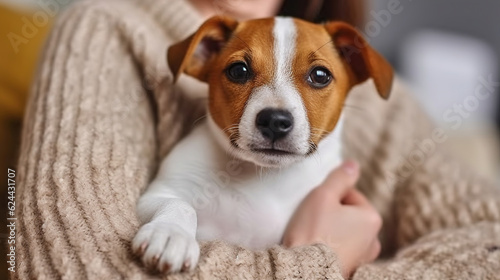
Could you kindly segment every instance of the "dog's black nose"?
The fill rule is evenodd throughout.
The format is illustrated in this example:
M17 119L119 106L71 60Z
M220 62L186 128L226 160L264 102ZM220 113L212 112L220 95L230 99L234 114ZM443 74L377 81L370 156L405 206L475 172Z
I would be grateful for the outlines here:
M293 117L291 113L285 110L278 109L266 108L261 111L257 114L256 121L256 126L261 132L264 137L269 139L275 141L284 137L292 130L293 126Z

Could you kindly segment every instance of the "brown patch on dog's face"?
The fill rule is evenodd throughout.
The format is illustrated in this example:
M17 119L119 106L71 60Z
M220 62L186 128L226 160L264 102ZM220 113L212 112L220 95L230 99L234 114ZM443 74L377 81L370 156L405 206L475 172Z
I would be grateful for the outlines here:
M208 81L210 85L209 102L209 108L211 116L215 122L226 134L233 141L238 136L236 127L239 123L243 113L245 105L251 94L253 89L266 84L270 83L274 74L273 51L272 23L273 19L264 19L251 21L251 26L247 26L246 22L241 23L235 31L211 68L211 74ZM247 82L243 84L236 83L229 80L226 73L232 64L244 62L251 72L252 78Z
M295 20L297 27L297 40L295 57L293 63L294 83L301 95L307 112L310 125L310 141L316 144L334 129L336 124L340 117L345 98L351 87L348 74L348 70L336 50L330 36L323 26L309 23L299 20ZM327 86L320 88L312 86L307 80L312 71L318 67L328 70L332 76L332 80Z

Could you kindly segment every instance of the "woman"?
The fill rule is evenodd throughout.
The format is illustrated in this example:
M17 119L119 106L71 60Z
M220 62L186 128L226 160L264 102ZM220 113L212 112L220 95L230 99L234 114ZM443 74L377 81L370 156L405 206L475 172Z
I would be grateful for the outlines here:
M185 77L174 87L165 62L166 46L180 40L192 33L206 17L224 12L240 19L272 16L280 12L323 21L328 15L320 5L345 4L349 1L305 1L255 0L251 1L193 0L130 0L126 1L80 1L61 15L48 42L31 96L25 122L19 167L16 253L18 257L17 278L80 279L148 278L150 274L130 251L130 242L139 227L135 213L135 203L153 175L158 162L189 129L202 112L203 104L196 98L204 93L207 87ZM427 120L397 81L391 99L385 103L377 99L370 82L352 91L346 106L345 142L347 156L357 159L360 164L349 161L333 172L329 178L306 198L290 223L282 244L266 251L255 252L218 242L205 243L202 247L202 256L196 271L176 277L212 279L268 278L345 279L356 269L353 279L492 279L500 269L498 259L500 239L500 200L496 190L460 169L436 149L425 155L425 160L409 167L403 157L416 151L415 140L436 138ZM406 247L394 257L382 263L364 264L376 258L380 250L377 234L380 227L380 214L385 221L380 234L384 251L390 256L394 251ZM355 183L364 195L354 189Z

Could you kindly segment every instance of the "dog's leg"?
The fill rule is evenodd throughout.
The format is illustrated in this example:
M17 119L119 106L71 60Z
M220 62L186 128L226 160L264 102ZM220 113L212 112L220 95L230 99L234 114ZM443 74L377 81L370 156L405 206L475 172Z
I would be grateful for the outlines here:
M168 188L168 183L157 179L151 184L146 192L140 199L137 208L137 212L142 225L132 243L133 251L142 256L142 260L145 265L149 267L156 268L162 272L177 272L183 269L193 269L197 264L200 252L199 246L196 240L197 218L195 210L189 203L172 193L172 188Z
M147 266L156 268L163 272L177 272L181 270L192 269L196 267L200 252L199 246L196 240L197 226L197 216L195 208L197 202L196 197L202 194L207 183L211 180L210 175L212 170L221 170L220 162L221 154L225 154L210 135L206 124L202 123L194 128L192 132L179 142L164 160L160 166L157 176L139 200L137 207L138 216L142 225L132 242L132 249L142 257L143 263Z

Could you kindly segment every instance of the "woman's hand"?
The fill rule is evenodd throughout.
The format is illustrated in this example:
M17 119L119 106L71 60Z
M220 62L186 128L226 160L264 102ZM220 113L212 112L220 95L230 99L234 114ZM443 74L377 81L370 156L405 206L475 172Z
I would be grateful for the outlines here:
M360 264L372 261L377 257L380 251L380 243L377 236L382 224L381 217L364 196L358 191L354 187L359 177L359 167L357 163L348 160L340 167L333 171L323 183L312 191L302 202L289 223L283 238L283 246L292 247L322 243L332 248L337 254L341 263L344 277L350 275Z

